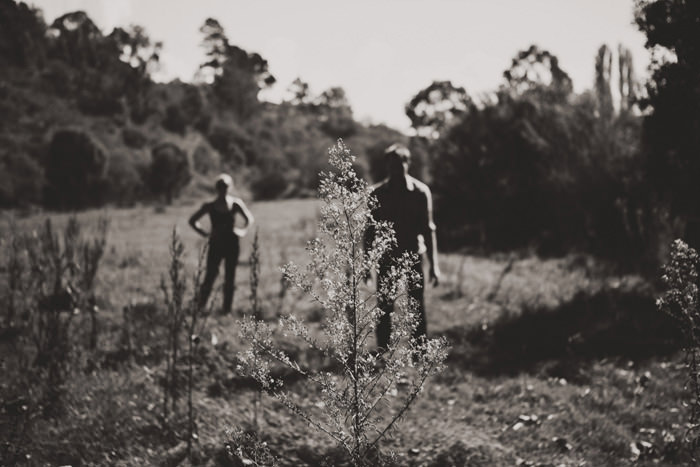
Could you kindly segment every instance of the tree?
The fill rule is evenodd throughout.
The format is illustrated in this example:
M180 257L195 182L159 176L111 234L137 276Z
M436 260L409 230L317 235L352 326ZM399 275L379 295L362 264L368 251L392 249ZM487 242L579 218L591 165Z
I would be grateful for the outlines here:
M463 87L456 87L449 81L435 81L430 85L419 92L405 105L405 112L411 121L411 125L419 135L434 138L438 137L448 126L456 122L458 118L469 111L473 104Z
M132 116L138 121L143 121L148 115L147 102L147 93L152 84L151 75L158 70L160 63L160 55L163 45L160 41L152 42L144 28L138 25L133 25L126 29L116 27L106 39L108 46L113 49L112 55L118 57L119 61L113 61L111 68L113 73L121 75L123 85L122 92L130 103Z
M46 48L45 37L47 27L39 10L22 2L18 3L12 0L0 0L0 63L22 66L42 65L46 58Z
M318 114L322 131L331 138L341 138L348 137L354 134L356 130L356 125L353 116L353 112L344 89L341 87L331 87L320 94L314 101L315 106L315 110Z
M62 60L79 69L90 68L97 68L101 62L108 58L100 54L100 43L104 35L84 11L75 11L63 15L55 19L49 28L48 32L51 39L51 56Z
M191 179L191 171L187 156L180 148L171 143L163 143L152 149L152 161L149 174L149 187L154 194L165 197L165 201L170 204L176 195L188 184Z
M600 116L604 121L608 121L612 118L614 111L611 86L612 64L612 52L606 44L602 44L599 49L596 57L595 68L595 92L598 104L598 112Z
M700 212L700 133L700 35L697 30L700 19L700 2L681 0L636 0L636 24L647 37L646 47L652 52L652 76L646 85L648 97L642 101L643 107L654 111L645 118L644 136L649 155L648 171L655 190L663 201L669 203L672 214L678 219L697 217Z
M433 150L436 162L432 168L436 215L443 246L462 247L466 245L503 249L539 246L546 254L560 254L575 246L620 261L641 261L649 226L646 222L644 179L641 168L639 145L639 120L632 115L616 118L603 125L596 115L597 98L591 93L565 101L543 99L540 93L517 95L502 89L494 100L466 116L448 130L435 144Z
M296 78L291 84L288 89L288 92L291 96L288 102L293 105L297 106L310 104L312 101L312 99L309 88L309 84L306 82L301 80L301 78Z
M270 86L275 83L275 79L268 69L268 62L263 57L256 53L249 53L241 48L231 44L222 26L216 19L208 18L199 30L204 34L203 45L207 59L200 67L206 82L212 83L214 92L221 107L232 110L239 118L246 119L259 109L258 94L262 88Z
M199 30L204 36L202 46L205 50L206 62L200 65L200 69L210 73L205 77L205 81L213 83L214 77L219 76L223 73L223 65L227 58L227 53L230 46L228 38L225 33L223 26L215 18L207 18Z
M571 78L559 65L558 58L547 50L541 49L535 45L531 45L527 50L521 51L512 59L511 67L504 73L508 88L517 94L522 94L530 92L538 92L557 100L566 99L573 91L573 84Z
M221 162L230 168L236 170L251 164L256 160L257 155L252 138L244 129L233 123L226 125L217 125L213 126L208 137L210 143L221 155Z
M638 95L638 88L639 86L634 74L633 59L631 51L620 43L618 47L619 85L620 103L620 112L624 113L632 108L636 103Z
M78 130L67 129L57 131L53 136L49 147L45 171L47 184L45 196L46 206L62 209L76 209L99 205L102 200L107 162L106 149L86 132Z

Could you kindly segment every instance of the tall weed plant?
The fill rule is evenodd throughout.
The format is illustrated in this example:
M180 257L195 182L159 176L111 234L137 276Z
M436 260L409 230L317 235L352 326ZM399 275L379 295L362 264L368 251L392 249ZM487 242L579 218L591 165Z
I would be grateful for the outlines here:
M211 314L211 307L202 306L200 302L200 290L203 279L206 246L199 252L197 268L189 281L184 261L185 255L185 247L176 229L172 229L169 247L170 260L167 275L161 278L161 289L166 307L166 312L163 322L168 340L165 355L165 374L162 382L163 386L162 415L164 427L171 427L171 422L177 421L179 414L178 402L182 394L181 387L184 387L187 404L186 452L191 457L193 453L193 442L198 439L197 414L193 398L195 387L194 369L197 353L208 318Z
M83 350L93 350L97 342L97 312L95 292L96 280L106 244L108 225L106 218L99 221L96 234L91 237L85 235L83 227L75 217L71 217L61 231L48 218L40 229L27 233L20 232L14 224L10 229L4 265L6 284L2 287L4 303L0 343L8 347L3 362L3 379L12 384L0 385L0 398L16 409L11 412L16 428L0 451L1 458L12 464L21 458L29 443L32 426L41 417L52 417L60 414L68 380ZM87 322L80 316L90 314L90 342L85 346L80 345L80 326Z
M364 279L395 244L395 236L390 224L374 221L372 214L376 202L367 183L358 177L353 167L354 157L340 139L329 151L332 171L321 174L320 195L323 203L318 224L319 237L310 241L307 246L310 262L305 268L292 264L284 266L284 274L289 282L310 296L324 312L320 329L312 329L295 315L282 316L276 326L251 318L242 323L242 335L252 344L240 357L242 363L268 393L280 401L294 414L335 441L355 466L381 464L380 441L394 429L423 389L429 378L442 370L448 347L444 339L414 339L412 335L417 324L416 305L406 293L413 287L422 287L411 267L418 259L408 253L395 260L391 268L391 277L379 291L364 286ZM295 336L309 348L323 354L334 363L332 372L305 367L280 347L278 334ZM287 387L276 369L281 367L296 372L307 383L317 387L320 400L314 405L324 407L321 411L299 404L292 387ZM395 300L396 306L392 316L392 333L389 347L380 353L373 344L374 330L382 312L378 306L379 298ZM377 233L370 249L363 249L363 237L369 227Z

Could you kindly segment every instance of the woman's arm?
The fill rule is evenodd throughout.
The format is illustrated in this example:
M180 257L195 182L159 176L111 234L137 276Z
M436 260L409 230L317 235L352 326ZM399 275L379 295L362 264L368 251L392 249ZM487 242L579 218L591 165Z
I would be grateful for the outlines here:
M208 237L209 233L202 229L201 225L199 223L199 219L203 216L208 213L209 206L208 203L205 203L190 217L189 221L189 225L198 233L204 237Z

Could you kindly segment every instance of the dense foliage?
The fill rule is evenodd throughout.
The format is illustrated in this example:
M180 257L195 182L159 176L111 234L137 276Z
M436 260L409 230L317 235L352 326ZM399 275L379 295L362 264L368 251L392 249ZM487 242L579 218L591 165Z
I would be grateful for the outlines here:
M636 20L653 53L653 74L645 95L635 77L631 54L622 44L614 50L604 44L591 59L591 89L577 94L564 65L553 52L532 45L515 54L499 88L476 99L451 80L436 80L407 100L406 111L417 136L409 137L385 126L358 124L343 88L333 87L315 95L300 77L288 87L288 100L278 104L261 101L259 95L276 82L264 57L232 44L222 24L210 17L201 26L203 60L192 82L157 83L153 79L164 44L152 40L142 27L117 28L105 35L84 12L69 12L47 25L39 10L11 0L0 0L0 153L0 206L13 207L39 204L53 208L72 209L107 203L127 204L161 197L190 196L210 185L212 175L229 170L244 193L259 199L308 196L319 186L318 172L327 169L325 149L341 136L358 152L357 174L373 182L385 176L383 149L395 141L409 145L413 154L411 173L433 185L442 246L505 249L535 247L545 254L581 249L635 264L652 263L670 231L697 217L698 133L697 93L700 76L696 3L679 0L637 0ZM176 168L154 157L163 146L178 157L177 177L160 177L161 170Z
M639 86L634 78L630 54L623 46L618 47L618 102L613 102L613 52L604 44L595 59L593 90L575 94L571 80L554 54L534 46L516 54L509 69L504 71L504 82L497 91L477 102L456 91L430 103L434 108L449 109L452 115L442 120L439 137L431 143L432 163L430 168L436 201L436 216L444 247L469 246L490 249L513 249L533 247L546 254L560 254L573 248L592 252L636 266L644 266L654 262L664 214L655 202L654 193L649 190L645 148L642 144L642 116L635 103ZM436 90L435 82L426 91Z
M260 199L310 195L317 187L319 170L326 167L325 149L342 135L363 153L366 147L383 146L406 138L388 127L362 125L355 121L344 89L335 86L314 96L300 78L290 88L291 99L278 105L260 101L258 93L276 83L264 58L232 44L218 20L209 17L201 27L204 60L192 83L153 81L164 44L151 40L143 27L116 28L107 35L82 11L67 13L47 25L39 10L12 0L0 0L0 114L4 115L0 131L0 206L12 207L38 204L53 208L73 209L106 203L127 204L164 196L168 200L175 195L211 185L210 178L219 171L231 171L240 188ZM187 166L177 170L193 174L173 192L169 187L172 183L153 176L153 169L163 162L153 158L165 144L185 155ZM62 182L83 193L63 193ZM87 163L90 157L100 155L99 167ZM65 142L66 131L76 135L71 142ZM55 164L66 159L71 163L59 169ZM358 169L368 171L366 161Z
M652 76L646 87L648 96L642 103L652 112L645 120L645 143L650 149L649 171L654 188L672 207L673 212L679 216L697 218L700 196L697 180L700 175L700 69L700 35L698 28L700 17L700 3L688 0L637 0L636 20L639 29L647 35L647 47L652 51Z

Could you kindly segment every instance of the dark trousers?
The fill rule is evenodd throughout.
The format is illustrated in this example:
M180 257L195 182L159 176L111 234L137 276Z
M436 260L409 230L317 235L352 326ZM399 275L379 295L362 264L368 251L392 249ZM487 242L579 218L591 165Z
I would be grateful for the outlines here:
M409 296L416 301L417 326L414 332L413 337L417 339L423 336L427 337L427 328L425 312L424 289L424 279L422 259L421 257L414 267L414 269L420 276L418 286L409 291ZM378 305L382 312L376 330L377 344L378 348L387 349L390 340L391 328L391 315L394 305L393 301L387 299L380 294L378 298ZM381 288L381 284L388 279L389 264L380 264L377 281L378 287Z
M213 238L210 240L207 254L206 271L200 290L199 305L203 308L206 304L219 271L220 264L223 260L225 263L225 274L223 288L223 295L224 295L222 312L227 313L231 312L232 308L235 284L235 273L239 255L239 244L238 237L233 234L223 238Z

